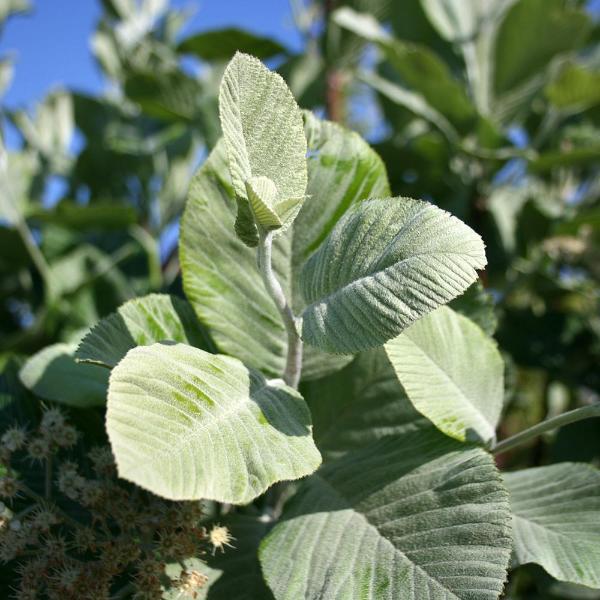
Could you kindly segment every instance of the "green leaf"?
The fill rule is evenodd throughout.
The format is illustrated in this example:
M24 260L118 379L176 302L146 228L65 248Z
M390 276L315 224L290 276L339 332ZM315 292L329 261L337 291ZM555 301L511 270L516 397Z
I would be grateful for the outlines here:
M388 342L385 347L391 363L410 400L418 411L431 420L440 431L461 441L480 441L487 444L495 439L495 432L503 405L503 362L495 343L472 321L446 307L440 307L411 326L399 336Z
M581 110L600 104L600 71L590 69L575 63L568 63L563 67L558 75L545 89L545 95L555 106L562 109Z
M302 397L290 387L269 384L258 372L247 369L238 359L208 353L185 344L158 344L133 348L111 373L107 409L107 430L120 476L156 494L173 500L206 499L238 504L250 502L276 481L294 479L310 474L322 461L312 439L310 414Z
M530 166L533 171L537 173L545 173L557 167L576 167L597 164L600 159L600 144L596 143L589 146L577 147L567 151L561 150L549 151L541 154L530 162Z
M257 59L238 52L229 64L223 76L219 97L219 109L224 138L227 149L230 174L238 203L242 206L248 203L246 183L251 177L268 177L275 186L279 201L286 202L292 200L300 202L305 197L307 181L306 153L307 149L301 112L284 80L277 74L270 71ZM242 239L249 245L256 245L246 211L238 212L237 233L245 232Z
M190 304L178 297L162 294L152 294L147 296L131 300L122 305L118 310L100 321L84 336L74 356L79 362L92 363L111 368L116 366L129 350L137 346L144 346L166 340L184 343L208 350L212 350L212 345L204 328L200 325Z
M181 228L180 255L185 293L201 321L209 327L218 349L273 377L281 377L285 364L287 338L280 316L266 291L256 264L256 252L243 244L233 233L236 208L233 189L228 171L224 147L221 141L193 179ZM371 196L389 194L389 188L385 168L380 158L359 135L330 122L320 120L305 112L307 138L309 150L307 198L291 228L275 240L274 251L275 270L292 300L294 310L298 315L305 306L300 290L294 285L306 260L322 243L340 217L354 204ZM318 378L347 364L352 358L327 355L305 347L303 379Z
M476 117L476 113L463 87L452 75L446 64L428 47L394 38L369 14L356 12L349 8L345 7L336 10L333 17L335 22L363 38L376 44L383 52L385 56L408 87L415 92L419 93L430 106L443 115L455 126L465 128L472 126Z
M16 229L0 225L0 273L4 274L17 271L30 266L31 258L25 245L22 237Z
M52 223L80 231L99 230L115 230L124 229L136 222L137 218L134 207L126 204L109 201L97 201L87 205L82 205L72 201L62 201L49 210L37 207L29 211L26 216L44 223Z
M476 270L484 267L486 263L483 241L473 230L448 213L426 202L405 198L363 201L341 218L325 242L306 264L300 277L305 300L310 303L303 315L303 338L308 343L330 352L350 353L380 345L399 334L409 325L438 306L446 303L466 290L477 278Z
M557 579L596 588L600 588L600 471L586 464L570 463L560 463L549 466L528 469L504 474L505 482L510 494L510 500L513 513L514 555L517 564L538 563L551 575Z
M199 33L187 38L180 43L178 48L180 52L192 54L205 61L228 60L238 51L250 54L262 60L281 54L287 53L287 49L272 39L260 36L247 31L235 28L226 28Z
M203 89L200 82L180 71L176 71L156 73L152 72L138 72L130 74L126 79L124 87L127 97L139 104L141 108L146 114L166 121L181 120L186 122L196 120L201 109L200 105Z
M19 375L22 382L25 386L41 398L80 408L103 405L106 401L108 382L108 372L103 368L93 365L78 364L73 356L77 344L68 344L58 343L45 348L28 359L22 368Z
M507 495L491 457L482 450L463 446L433 431L386 439L323 467L304 484L285 509L283 519L263 541L259 554L265 577L277 600L337 598L376 598L380 600L407 598L439 600L459 599L497 599L502 591L510 554L510 513Z
M584 10L570 7L562 0L517 0L508 11L498 30L495 44L494 71L494 89L496 94L502 94L524 83L529 79L540 75L547 67L551 59L560 54L576 49L583 43L591 28L591 22Z
M414 409L398 380L383 348L378 348L360 354L344 369L326 377L302 384L301 391L310 408L313 422L313 436L321 452L329 459L336 458L347 452L364 447L386 436L399 435L424 427L431 427L430 422Z

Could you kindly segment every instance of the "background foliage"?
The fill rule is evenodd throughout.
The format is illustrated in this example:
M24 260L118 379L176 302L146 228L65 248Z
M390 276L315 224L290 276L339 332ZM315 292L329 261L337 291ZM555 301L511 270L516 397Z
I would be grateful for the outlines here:
M18 131L19 147L0 148L0 402L2 423L37 421L42 400L75 406L69 414L82 431L81 450L103 442L102 408L94 407L94 386L105 371L91 371L84 378L71 355L86 329L130 299L156 291L183 295L176 241L179 222L192 175L221 135L217 113L218 87L225 65L238 48L260 58L283 74L300 105L365 135L386 165L392 194L429 200L459 217L483 236L489 263L481 279L488 295L474 288L461 300L479 308L482 328L495 335L505 360L507 387L499 436L505 437L543 419L598 400L600 389L600 65L598 24L583 2L572 0L504 0L492 3L431 0L294 2L295 16L306 47L297 55L278 43L247 32L224 30L180 37L185 14L153 2L103 0L103 13L92 40L94 54L108 84L106 94L91 96L68 90L52 92L31 110L0 109L3 125ZM499 458L502 468L538 468L555 461L584 461L600 465L600 422L591 420L569 426ZM599 594L556 583L538 568L527 566L513 571L507 593L510 598L597 598ZM27 389L16 376L25 358L47 347L40 369L52 362L56 379ZM327 410L316 409L315 436L333 454L354 445L355 438L337 439L329 433ZM46 188L55 176L66 182L64 195L52 206L44 201ZM27 8L26 1L12 1L0 8L0 27L9 27L12 15ZM10 84L11 58L0 56L0 95ZM251 538L258 526L254 521L239 525ZM368 373L369 353L356 358ZM313 411L309 381L302 390ZM193 345L212 344L208 336ZM249 575L257 565L242 565Z

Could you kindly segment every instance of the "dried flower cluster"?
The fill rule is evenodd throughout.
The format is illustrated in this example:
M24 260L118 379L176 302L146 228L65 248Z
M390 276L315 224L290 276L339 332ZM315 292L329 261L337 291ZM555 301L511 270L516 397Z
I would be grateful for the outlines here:
M143 600L161 598L166 589L177 588L183 598L194 598L207 579L204 574L184 567L177 579L172 580L164 574L166 564L204 556L210 547L222 550L233 539L226 527L216 526L209 530L202 524L203 512L200 502L168 502L118 480L112 455L108 447L96 447L86 452L84 461L74 462L65 451L76 446L79 435L60 410L52 408L44 411L38 430L29 433L18 425L7 429L0 438L0 564L10 564L16 576L13 595L21 600L40 598L105 600L117 595ZM21 471L33 474L37 464L39 474L45 474L45 485L25 480L18 475Z

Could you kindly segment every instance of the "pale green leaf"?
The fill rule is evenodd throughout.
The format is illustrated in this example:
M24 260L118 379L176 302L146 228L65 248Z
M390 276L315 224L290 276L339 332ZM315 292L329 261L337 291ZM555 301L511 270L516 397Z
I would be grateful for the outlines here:
M303 314L303 338L308 343L330 352L351 353L383 344L416 320L465 291L477 278L476 270L484 267L486 263L483 241L474 231L452 215L426 202L405 198L391 198L363 202L355 207L340 220L326 241L307 263L301 274L301 283L305 299L310 304Z
M534 468L503 474L509 493L513 514L514 552L516 564L538 563L552 576L560 580L600 589L600 471L586 464L570 463L560 463L551 466Z
M250 177L245 183L248 199L257 224L267 229L274 229L282 227L281 219L275 210L275 205L277 198L277 189L274 183L267 177L260 176L258 177Z
M280 316L265 290L256 262L256 252L243 244L233 233L236 207L223 144L220 142L193 180L181 228L180 255L185 293L202 322L209 327L218 348L272 377L281 377L285 366L287 338ZM307 198L291 228L274 242L274 267L298 315L305 305L300 290L294 285L306 260L322 243L338 220L352 205L369 197L389 194L389 188L384 165L377 155L359 135L330 122L319 120L309 113L305 114L309 152ZM306 346L303 370L303 379L320 377L347 364L351 358L326 355Z
M260 557L265 577L277 600L358 599L396 600L405 598L438 600L496 600L502 591L511 548L509 503L507 495L491 457L482 450L462 445L432 430L386 439L325 466L306 481L284 511L283 519L261 544Z
M259 373L248 369L238 359L209 353L185 344L158 344L133 348L111 373L107 409L107 430L120 476L159 495L176 500L201 498L237 504L249 503L276 481L294 479L311 474L322 460L312 440L310 413L302 397L291 388L269 384Z
M286 54L287 50L275 40L257 35L251 32L235 28L226 28L215 30L205 31L184 39L177 48L180 52L193 54L204 61L228 60L238 51L247 53L261 59L265 59L280 54Z
M364 447L386 436L403 434L422 427L431 427L430 422L414 409L400 384L383 348L377 348L358 355L353 362L342 370L320 379L303 383L301 391L311 410L313 425L313 436L321 452L329 459L338 457L346 452Z
M279 75L268 70L258 59L238 52L230 62L224 74L219 95L219 111L228 157L228 163L234 190L239 204L248 203L246 183L251 177L266 177L273 181L279 201L300 200L304 198L307 184L306 143L301 112L284 80ZM238 223L237 229L248 227L246 215L241 213L243 223ZM250 240L247 233L243 239L247 244Z
M291 225L302 206L304 198L291 198L283 200L279 198L276 186L269 178L260 176L262 177L251 177L246 183L246 188L249 201L256 223L266 229L281 230L276 233L281 233Z
M568 63L561 70L558 76L545 89L546 96L556 107L573 111L578 111L600 104L600 71L588 68L584 65L579 65L575 63Z
M204 349L211 350L211 344L205 329L199 323L191 305L178 297L162 294L153 294L131 300L122 305L118 310L100 321L84 336L74 356L79 362L93 363L112 368L126 355L129 350L137 346L143 346L166 340L185 343Z
M77 364L73 356L77 344L65 344L59 343L47 347L32 356L27 361L22 368L19 375L22 383L39 397L72 406L83 408L93 406L103 405L106 401L108 382L108 371L96 365Z
M400 335L387 343L385 348L399 380L415 408L434 423L442 432L461 441L479 441L487 444L495 439L495 432L503 405L503 362L495 343L472 321L447 307L440 307L412 325Z

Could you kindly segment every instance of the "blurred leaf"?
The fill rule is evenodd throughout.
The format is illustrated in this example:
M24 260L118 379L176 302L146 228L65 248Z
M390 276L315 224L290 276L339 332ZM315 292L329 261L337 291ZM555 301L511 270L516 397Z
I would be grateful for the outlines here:
M593 144L595 145L574 148L564 151L560 150L544 152L530 162L532 170L537 173L544 173L558 167L572 167L592 165L597 164L600 159L600 144Z
M14 63L13 58L9 57L0 59L0 100L9 88L12 81L14 69Z
M219 60L228 61L238 51L252 55L261 60L280 54L287 54L287 49L274 40L254 34L248 31L235 28L224 28L226 29L212 30L196 34L183 40L178 47L179 52L193 54L202 60L211 61Z
M52 93L37 105L33 118L27 111L17 111L10 114L11 119L24 137L27 144L32 148L40 152L52 164L57 172L65 171L69 160L68 153L74 130L73 102L70 93L63 91L58 91Z
M498 5L499 1L489 2L478 0L421 0L422 5L429 19L443 37L452 42L465 42L474 38L486 21L490 19Z
M486 291L479 280L472 285L460 296L448 303L449 308L469 318L481 328L490 338L494 333L497 327L497 318L494 307L494 301L492 295Z
M13 273L21 269L29 266L31 258L21 236L16 229L0 226L0 273L4 274Z
M48 210L38 207L32 209L27 213L27 217L43 223L51 223L79 231L100 230L121 230L136 222L137 216L134 207L126 204L109 201L97 201L84 205L68 200L63 200Z
M196 119L200 110L199 103L202 97L202 87L199 81L179 71L165 73L139 72L127 76L124 87L126 93L128 97L139 104L144 112L151 116L168 121L181 119L185 121L192 121Z
M576 63L568 63L562 68L557 77L546 86L545 91L547 97L557 108L573 110L582 110L600 103L600 72L592 70Z
M49 346L29 358L20 371L20 378L24 385L34 393L41 398L76 407L85 408L93 406L105 405L107 392L109 371L98 366L78 364L73 357L77 344L64 344L60 343Z
M0 30L4 25L6 20L10 17L20 13L29 11L31 8L31 4L29 0L3 0L0 6Z
M417 94L373 73L364 71L359 74L360 79L384 96L393 102L405 108L416 116L423 118L437 127L446 137L449 141L456 142L459 140L458 132L444 116L429 105L421 95Z
M494 90L498 96L524 83L529 79L544 73L550 60L559 54L576 49L582 45L591 29L591 21L583 9L574 8L563 0L518 0L510 8L498 30L495 46Z
M371 15L358 13L348 8L342 8L335 12L333 18L338 25L342 26L378 46L407 86L412 90L420 94L431 107L443 115L457 128L467 129L474 124L476 113L462 85L455 79L444 62L425 46L404 41L391 37Z

